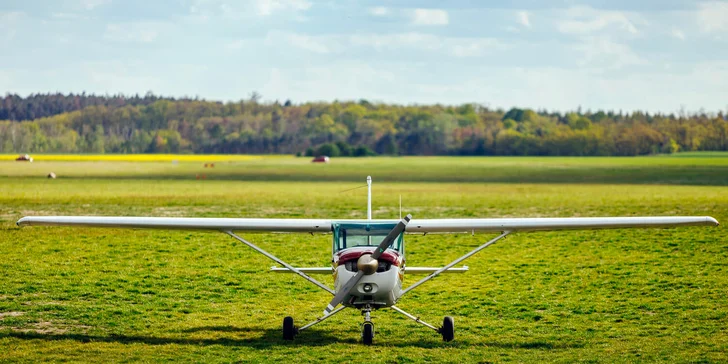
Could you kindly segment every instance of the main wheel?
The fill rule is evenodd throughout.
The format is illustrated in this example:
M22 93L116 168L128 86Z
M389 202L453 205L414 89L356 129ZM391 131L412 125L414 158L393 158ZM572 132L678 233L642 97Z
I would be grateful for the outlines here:
M443 340L443 341L448 342L452 341L454 338L454 320L453 318L449 316L445 316L443 321L443 325L440 329L440 333L442 334Z
M367 322L363 324L362 331L362 340L365 345L371 345L373 341L374 333L374 328L372 323L368 322Z
M293 340L296 334L296 329L294 325L293 318L289 316L288 316L284 318L283 323L283 339L286 340Z

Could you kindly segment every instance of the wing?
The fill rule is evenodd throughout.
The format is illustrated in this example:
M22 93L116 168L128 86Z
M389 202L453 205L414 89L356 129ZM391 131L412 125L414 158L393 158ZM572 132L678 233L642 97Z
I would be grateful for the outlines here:
M88 216L45 216L43 217L23 217L16 223L20 226L72 226L95 227L195 230L268 232L313 233L328 233L332 231L332 222L349 222L366 223L366 220L295 219L243 218L188 218L166 217L110 217ZM454 219L428 219L412 220L405 230L409 233L464 233L479 232L571 230L619 228L646 228L684 226L718 226L718 220L708 216L685 216L683 217L589 217L567 218L518 218ZM397 223L399 220L371 220L370 223Z
M24 217L17 221L18 226L70 226L93 227L165 229L188 230L237 231L262 232L331 233L332 221L324 219L299 219L235 218L182 218L160 217L111 217L89 216L44 216L42 217Z
M410 233L424 233L495 232L510 231L514 232L533 231L566 230L602 229L615 228L646 228L684 226L715 226L719 224L717 220L708 216L679 216L675 217L587 217L565 218L505 218L483 219L434 219L412 220L405 230Z

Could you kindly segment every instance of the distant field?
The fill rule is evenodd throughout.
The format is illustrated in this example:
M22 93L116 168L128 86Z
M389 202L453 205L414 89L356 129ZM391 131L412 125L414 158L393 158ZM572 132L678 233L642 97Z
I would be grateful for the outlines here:
M234 361L340 362L363 359L374 362L576 362L728 362L728 178L728 158L682 157L626 158L390 158L334 159L330 165L311 164L308 158L285 157L216 162L215 168L204 168L203 162L0 162L0 362L79 361L155 361L227 362ZM365 218L366 190L341 191L363 185L366 174L374 176L374 217L398 217L401 194L404 212L418 218L463 217L626 216L657 215L712 215L724 224L714 228L585 231L514 234L466 261L470 273L438 277L404 297L399 306L439 326L444 315L455 316L455 342L443 343L438 335L386 309L373 313L377 336L373 348L359 345L361 314L349 309L297 337L293 343L281 340L281 318L291 314L300 325L316 318L331 297L296 276L266 272L274 263L220 233L70 228L16 228L15 221L23 215L96 215ZM246 237L296 266L324 266L330 261L330 235L250 234ZM407 252L410 265L441 266L483 242L490 235L407 235ZM55 181L44 178L51 169L60 176ZM408 275L405 285L415 282Z
M669 155L672 157L688 157L693 158L691 157L712 158L724 158L728 157L728 152L722 151L713 151L711 152L684 152L676 153Z
M167 154L123 154L119 155L109 154L100 154L96 155L90 154L33 154L32 156L35 162L60 161L68 161L121 162L203 162L238 161L244 161L282 157L288 157L290 156L268 155L189 155ZM19 156L16 154L0 154L0 161L14 161Z
M88 161L44 161L42 155L34 162L0 161L0 180L4 177L44 178L51 171L61 178L114 178L167 180L172 179L188 179L255 181L361 181L368 173L378 181L391 182L397 181L491 183L583 183L703 185L728 185L728 153L723 156L705 157L699 155L680 157L667 155L661 156L611 158L607 157L387 157L365 158L333 158L330 164L311 163L311 158L284 156L198 156L150 155L132 156L138 158L164 157L163 161L148 161L144 163L120 160L115 162L93 160L94 156L78 156ZM205 168L204 164L215 162L214 168ZM121 158L125 156L103 156ZM186 156L196 160L185 160Z

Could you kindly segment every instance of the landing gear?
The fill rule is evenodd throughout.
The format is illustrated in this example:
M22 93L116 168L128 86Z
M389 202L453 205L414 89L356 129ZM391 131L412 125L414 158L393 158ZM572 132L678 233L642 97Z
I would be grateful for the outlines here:
M367 345L371 345L373 341L374 333L374 328L372 323L371 322L367 322L363 324L362 329L362 340L363 344Z
M445 316L444 318L442 327L438 328L434 327L434 326L423 321L418 317L412 315L406 312L395 306L389 306L391 308L416 322L433 330L442 335L443 341L448 342L452 341L454 338L454 319L449 316Z
M294 325L293 318L289 316L284 318L283 323L283 339L286 340L293 340L295 336L298 332L298 330Z
M362 340L363 344L367 345L371 345L373 341L374 335L374 327L371 321L371 307L367 305L362 310L362 314L365 316L365 320L362 326Z
M442 335L443 339L443 341L448 342L452 341L454 338L454 320L453 318L449 316L445 316L443 321L443 325L442 326L438 331Z
M423 321L419 318L408 313L395 306L389 306L394 310L402 314L420 324L427 327L440 334L441 334L443 341L448 342L454 340L454 321L453 317L449 316L444 317L442 326L438 328ZM283 336L284 340L291 340L302 331L330 317L344 309L346 306L341 306L328 314L321 317L310 323L299 328L295 326L292 317L285 317L283 321ZM375 334L374 326L371 317L372 306L367 305L360 308L364 317L364 321L361 327L361 337L363 345L372 345Z
M336 309L328 314L318 318L314 321L310 323L299 328L299 327L294 326L293 319L292 317L285 317L283 321L283 336L284 340L291 340L302 331L307 329L323 321L341 311L345 308L345 306L341 306Z

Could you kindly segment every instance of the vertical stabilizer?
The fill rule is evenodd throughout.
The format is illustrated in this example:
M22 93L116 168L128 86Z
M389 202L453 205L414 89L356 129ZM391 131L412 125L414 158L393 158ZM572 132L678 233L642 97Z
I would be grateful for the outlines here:
M372 220L372 209L371 204L372 196L371 187L372 181L371 176L367 176L368 197L367 200L367 218L368 220Z

